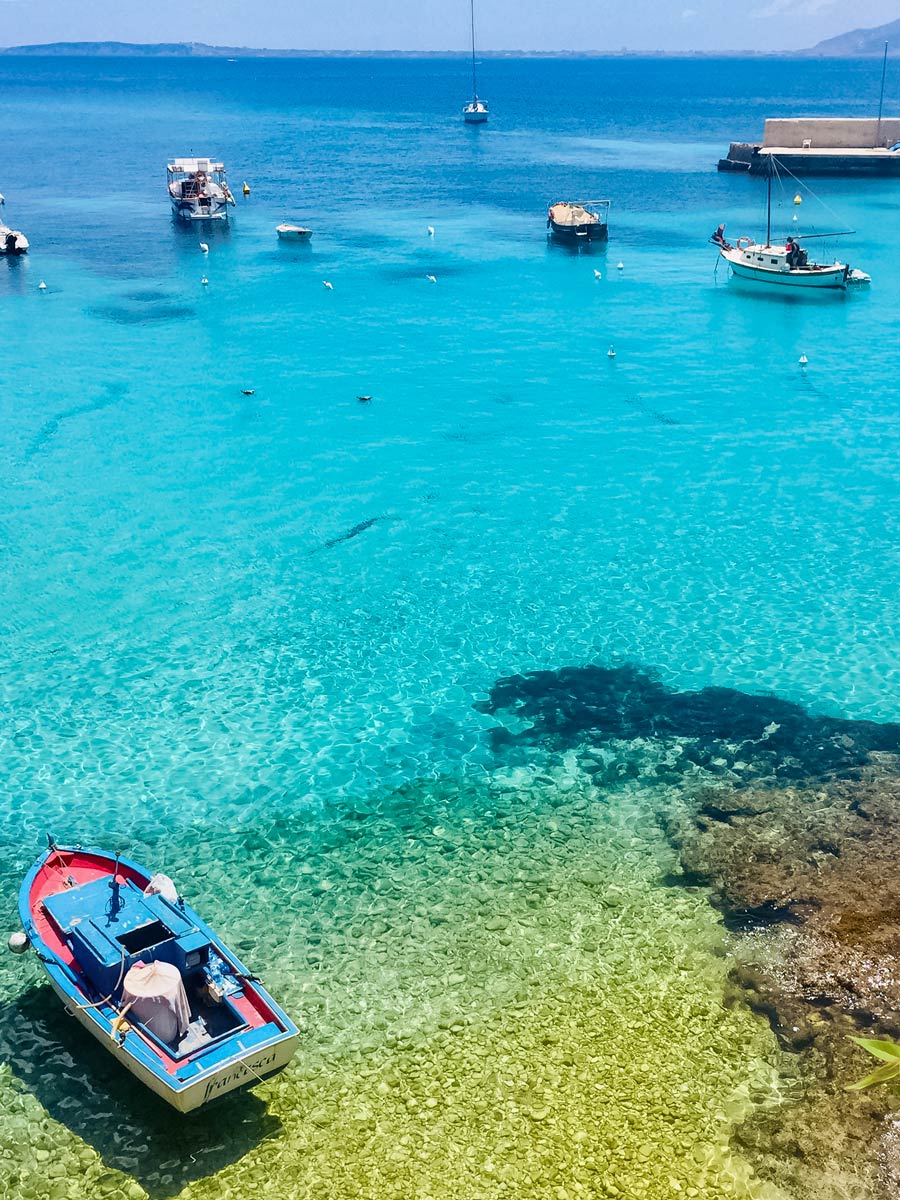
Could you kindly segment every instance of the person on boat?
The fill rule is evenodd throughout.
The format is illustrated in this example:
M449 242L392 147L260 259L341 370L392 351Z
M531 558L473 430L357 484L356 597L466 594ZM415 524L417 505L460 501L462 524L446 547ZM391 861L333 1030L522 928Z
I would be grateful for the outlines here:
M806 265L807 256L798 243L794 241L793 237L789 236L786 241L787 263L790 268L794 268Z
M731 245L727 242L724 232L725 228L725 223L720 223L711 236L711 241L722 248L728 250L732 249Z

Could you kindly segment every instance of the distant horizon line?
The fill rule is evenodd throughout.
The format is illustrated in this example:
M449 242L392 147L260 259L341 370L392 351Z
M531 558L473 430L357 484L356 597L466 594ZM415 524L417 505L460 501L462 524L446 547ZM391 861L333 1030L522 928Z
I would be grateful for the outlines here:
M288 58L469 58L471 51L464 49L375 50L278 48L222 46L201 42L58 41L0 47L0 56L38 57L43 50L49 56L125 57ZM533 50L526 49L478 50L478 58L558 58L563 59L636 58L747 58L770 57L860 58L881 57L873 54L839 55L823 53L815 49L777 50L720 49L712 50L640 50L623 47L618 50Z

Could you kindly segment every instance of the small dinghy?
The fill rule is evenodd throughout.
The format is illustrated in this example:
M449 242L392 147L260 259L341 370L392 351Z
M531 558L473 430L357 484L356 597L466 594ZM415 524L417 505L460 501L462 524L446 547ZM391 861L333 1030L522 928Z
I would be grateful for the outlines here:
M608 237L608 219L610 204L609 200L591 201L558 202L549 206L548 211L547 226L555 238L572 243L596 241L606 241Z
M12 229L4 224L0 224L0 254L7 255L17 255L24 254L29 248L29 242L23 233Z
M301 226L289 223L282 223L276 227L276 232L279 239L289 241L306 241L310 239L312 235L312 230Z
M19 911L25 934L14 935L10 947L24 949L27 937L48 973L52 987L69 1012L139 1080L176 1109L186 1113L240 1087L251 1086L285 1067L295 1052L299 1030L253 976L177 893L172 881L123 858L95 849L60 847L51 842L24 880L19 894Z

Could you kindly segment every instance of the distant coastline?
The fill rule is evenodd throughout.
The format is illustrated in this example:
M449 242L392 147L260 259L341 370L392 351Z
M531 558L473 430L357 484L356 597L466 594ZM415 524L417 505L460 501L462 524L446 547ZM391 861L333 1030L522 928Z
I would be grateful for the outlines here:
M0 47L0 56L43 57L154 58L361 58L392 59L445 59L468 58L468 50L410 51L281 49L220 46L197 43L56 42L43 44ZM619 50L565 51L508 50L480 51L479 57L485 59L545 59L654 58L666 59L773 58L807 57L818 53L817 49L789 51L720 50L712 51L640 51L623 48Z

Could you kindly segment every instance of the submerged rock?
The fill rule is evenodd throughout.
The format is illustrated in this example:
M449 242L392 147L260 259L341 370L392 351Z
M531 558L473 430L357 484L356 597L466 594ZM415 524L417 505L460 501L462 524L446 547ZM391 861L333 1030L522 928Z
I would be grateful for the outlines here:
M896 1200L900 1186L896 1122L884 1119L895 1098L887 1088L848 1094L845 1086L868 1072L873 1064L849 1039L850 1034L900 1038L900 778L896 758L876 755L858 779L836 779L814 786L750 790L708 789L699 795L693 812L668 819L668 832L679 853L685 880L708 884L728 926L748 933L738 945L739 961L730 974L734 994L767 1016L784 1047L800 1054L805 1087L799 1102L768 1112L760 1109L739 1131L738 1140L753 1156L759 1169L799 1200L838 1200L848 1196Z
M682 692L669 688L635 665L608 667L589 665L513 676L498 680L476 710L503 718L505 724L490 731L494 747L541 743L562 750L599 740L682 739L681 752L663 765L666 772L683 771L693 762L715 773L733 772L742 777L768 777L784 783L848 773L867 764L873 751L900 753L900 725L815 716L796 703L771 695L755 695L729 688L708 687L695 692ZM637 769L633 759L623 764L610 763L601 755L592 772L610 782Z

